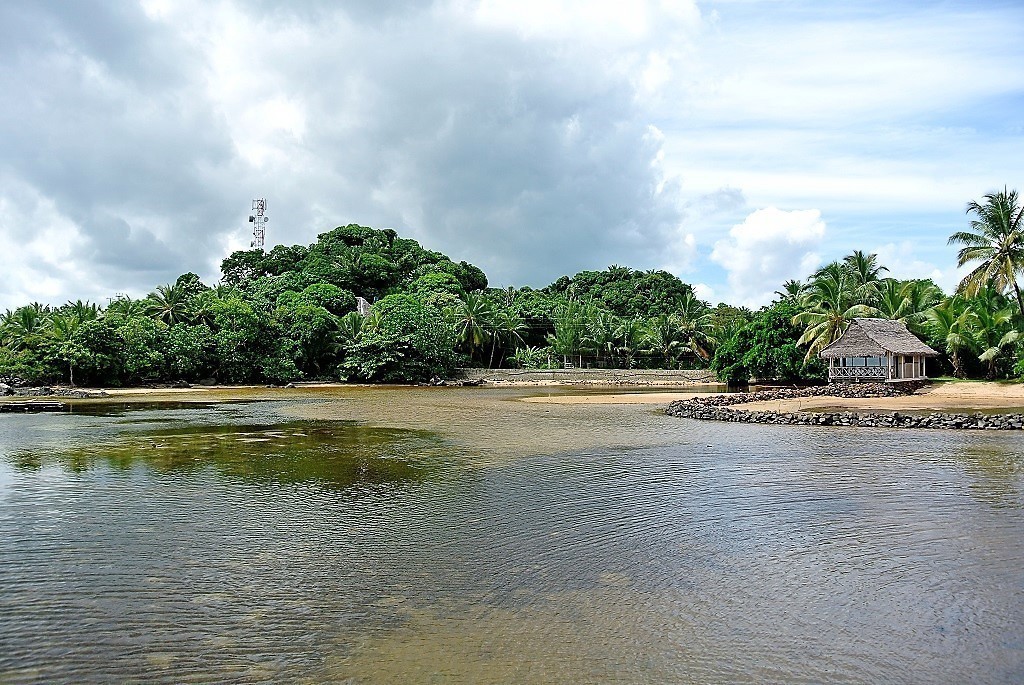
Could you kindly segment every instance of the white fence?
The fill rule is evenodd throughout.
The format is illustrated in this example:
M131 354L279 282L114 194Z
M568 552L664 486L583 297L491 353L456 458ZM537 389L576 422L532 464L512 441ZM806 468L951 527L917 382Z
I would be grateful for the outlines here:
M882 366L862 367L857 366L855 367L830 367L829 372L830 379L887 379L887 367Z

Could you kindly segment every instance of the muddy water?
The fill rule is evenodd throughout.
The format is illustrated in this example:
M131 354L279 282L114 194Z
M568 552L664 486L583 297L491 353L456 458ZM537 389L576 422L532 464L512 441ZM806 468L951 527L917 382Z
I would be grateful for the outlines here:
M657 406L519 403L531 389L358 389L276 392L268 402L78 406L74 414L0 417L0 682L279 682L428 683L1022 682L1024 671L1024 437L1005 433L874 430L700 423L664 417ZM255 399L236 393L204 393L205 400Z

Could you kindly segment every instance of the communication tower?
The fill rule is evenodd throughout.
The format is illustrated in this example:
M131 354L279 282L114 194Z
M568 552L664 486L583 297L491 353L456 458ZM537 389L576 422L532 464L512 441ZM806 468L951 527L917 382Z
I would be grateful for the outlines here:
M252 208L253 214L249 216L249 222L253 224L253 238L250 247L256 249L263 250L265 243L265 228L266 224L269 219L265 214L266 210L266 202L265 198L257 198L252 201Z

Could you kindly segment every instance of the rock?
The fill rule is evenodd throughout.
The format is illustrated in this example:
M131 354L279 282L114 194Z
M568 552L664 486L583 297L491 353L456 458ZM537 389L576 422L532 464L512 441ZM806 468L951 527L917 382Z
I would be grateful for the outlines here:
M835 395L843 397L875 397L903 395L915 391L916 387L899 389L882 383L838 384L797 389L781 389L750 393L734 393L675 401L665 411L670 415L682 418L751 423L832 426L846 426L934 429L1024 430L1024 415L1020 414L987 416L979 413L973 415L933 413L928 416L894 413L888 414L859 414L854 412L784 413L770 411L758 412L727 408L731 405L756 401L766 401L826 395Z
M217 383L216 379L212 378L207 378L199 381L199 385L204 386L213 386Z
M5 383L0 382L0 396L8 396L14 394L14 389L9 385Z

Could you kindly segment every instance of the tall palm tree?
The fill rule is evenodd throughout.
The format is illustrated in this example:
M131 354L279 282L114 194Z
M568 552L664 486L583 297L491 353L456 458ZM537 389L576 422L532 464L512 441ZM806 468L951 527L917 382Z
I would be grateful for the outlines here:
M454 309L454 322L456 333L460 340L466 347L472 359L475 352L482 347L488 338L494 312L493 305L483 292L479 291L468 292L463 299L458 302Z
M587 317L584 338L584 345L595 353L600 360L606 359L614 365L614 358L616 338L616 332L620 323L619 318L609 311L599 308L594 308Z
M856 250L843 259L843 264L850 272L853 277L857 287L863 288L880 280L883 273L889 271L886 267L879 265L877 254L868 254L861 250Z
M553 312L554 333L547 336L547 341L553 352L563 357L563 364L567 363L569 357L575 356L581 352L585 344L585 332L589 308L576 300L569 300L558 305Z
M189 309L184 289L174 284L160 285L147 296L146 313L152 318L162 321L168 325L173 325L187 320L189 316Z
M665 368L672 368L672 363L675 359L681 346L679 335L679 328L677 320L674 316L664 314L653 318L647 322L646 331L646 340L648 348L651 352L662 356Z
M622 320L616 331L617 345L618 349L623 355L625 359L625 365L627 369L631 369L633 358L642 345L644 337L644 323L641 319L635 317Z
M1016 277L1024 271L1024 208L1020 204L1017 191L1009 191L1004 187L1003 191L984 195L984 204L973 201L968 203L966 213L977 217L970 221L971 230L953 233L948 240L948 244L964 245L958 252L958 267L977 261L977 265L961 282L957 289L970 297L991 282L1000 292L1012 287L1016 297L1019 313L1024 316L1024 299Z
M806 299L808 308L792 318L793 325L806 328L797 345L808 345L805 360L811 360L819 351L839 338L853 318L870 316L878 311L860 301L861 290L847 266L834 262L817 271L808 287Z
M680 301L674 317L678 327L678 335L681 346L688 349L700 359L706 361L710 359L717 345L716 326L713 311L691 292L687 292Z
M492 319L492 345L489 368L493 368L497 343L504 345L510 345L514 348L525 342L523 336L527 329L525 322L521 316L513 310L508 308L501 308L496 310Z
M791 279L784 282L781 290L774 292L780 299L794 303L798 303L804 294L807 286L799 279Z

